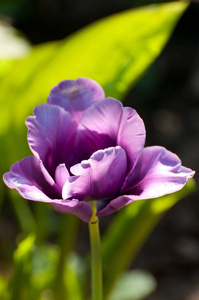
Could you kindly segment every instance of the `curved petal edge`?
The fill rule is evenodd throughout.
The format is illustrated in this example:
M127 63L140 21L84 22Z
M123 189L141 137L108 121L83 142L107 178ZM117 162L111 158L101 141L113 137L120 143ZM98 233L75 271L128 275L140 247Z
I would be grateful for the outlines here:
M102 100L105 96L104 92L101 86L96 82L88 78L83 78L83 77L76 80L66 80L61 82L52 89L48 98L47 103L50 104L54 104L59 106L63 108L70 113L73 118L78 124L85 110L93 103L99 100Z
M125 195L131 195L134 200L146 199L159 197L168 194L175 192L183 188L189 178L193 177L195 173L194 171L181 165L181 161L177 155L169 151L163 147L157 146L145 147L140 155L136 165L132 172L127 177L121 190L121 193Z
M90 203L85 201L80 201L76 199L71 199L73 200L62 200L59 202L57 201L56 203L52 201L51 206L57 211L61 213L68 213L73 214L80 218L83 221L88 223L90 220L92 216L92 209Z

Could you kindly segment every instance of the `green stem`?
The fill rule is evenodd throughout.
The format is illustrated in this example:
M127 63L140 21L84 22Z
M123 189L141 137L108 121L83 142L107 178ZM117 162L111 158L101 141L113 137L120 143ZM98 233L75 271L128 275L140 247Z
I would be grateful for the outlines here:
M98 219L96 215L96 208L94 202L90 202L93 212L93 214L91 219L89 223L90 245L91 243L91 264L92 284L92 300L102 300L103 298L102 276L102 274L101 255L100 250L100 239L99 226Z

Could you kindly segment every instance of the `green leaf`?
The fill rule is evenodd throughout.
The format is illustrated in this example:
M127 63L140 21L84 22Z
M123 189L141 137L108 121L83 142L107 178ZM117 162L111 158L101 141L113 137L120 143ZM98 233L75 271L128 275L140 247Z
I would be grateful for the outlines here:
M67 263L67 265L65 269L65 277L64 275L65 281L65 285L67 288L65 297L59 298L62 299L79 300L83 300L83 293L85 293L86 292L82 289L81 282L82 278L85 274L85 268L84 261L78 256L74 253L71 253L68 258Z
M30 255L32 255L33 248L35 240L35 234L31 233L33 234L30 234L23 240L19 243L17 248L14 254L14 260L17 264L22 263L28 259Z
M72 215L63 214L62 216L60 229L59 232L59 240L58 244L60 245L60 253L58 262L57 267L55 271L56 282L55 283L55 289L56 299L59 300L63 300L65 295L68 294L66 293L71 294L71 285L68 279L65 282L65 274L68 269L66 265L66 261L70 262L75 261L68 258L73 250L77 235L79 220L76 216ZM67 231L67 235L66 232L66 228L70 228L71 229ZM68 298L72 300L72 299L73 298L69 297Z
M32 263L31 282L32 288L41 292L42 291L46 289L49 289L49 285L52 284L53 280L55 279L55 275L56 267L60 250L59 248L53 245L48 244L36 248L36 250L32 258Z
M1 0L0 3L0 14L1 16L5 16L11 18L12 20L18 18L21 13L23 9L23 5L28 2L29 6L31 4L30 1L31 0Z
M37 227L38 229L38 225L36 222L32 212L29 206L29 205L28 201L24 199L13 190L8 190L8 194L10 197L12 205L15 211L15 213L21 228L24 233L36 232Z
M131 263L132 263L138 252L164 213L172 207L179 200L196 190L194 179L189 179L188 183L181 191L155 199L136 201L122 209L115 218L104 235L102 241L102 259L104 268L105 298L106 299L119 275L126 270Z
M140 300L144 299L155 290L156 286L156 282L153 276L149 273L145 271L141 270L134 270L127 273L125 273L120 276L115 284L113 289L108 299L109 300Z
M31 298L27 296L28 292L30 288L31 263L32 255L33 255L35 238L36 238L35 234L31 233L23 240L19 243L17 248L15 252L14 253L14 270L12 278L10 284L9 291L11 294L10 300L23 300L27 299L27 298L31 300Z
M1 94L0 103L5 105L3 110L0 115L1 121L0 132L7 129L12 119L12 125L14 124L21 127L27 114L29 114L35 105L46 101L47 96L51 88L60 81L66 79L73 79L82 76L92 78L101 84L105 89L106 95L122 99L129 89L135 84L146 69L154 60L158 56L171 34L177 21L186 8L188 4L184 2L178 1L176 2L158 5L152 5L137 9L124 12L105 18L86 27L62 41L49 43L34 47L30 55L23 60L13 62L13 69L2 79L1 86Z
M2 276L0 276L0 299L3 300L9 300L10 298L8 286L8 279Z

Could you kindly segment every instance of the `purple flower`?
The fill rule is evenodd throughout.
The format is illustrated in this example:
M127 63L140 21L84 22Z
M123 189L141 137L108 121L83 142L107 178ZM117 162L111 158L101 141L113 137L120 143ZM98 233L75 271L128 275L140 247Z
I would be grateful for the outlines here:
M42 104L35 107L33 116L27 118L26 123L28 130L28 142L33 155L13 164L10 171L4 174L4 181L8 187L17 189L20 195L27 199L50 203L53 208L62 213L69 213L79 216L84 222L89 222L92 215L92 210L89 201L95 200L98 216L108 215L120 209L124 206L136 200L154 198L180 190L194 174L192 170L182 166L178 156L162 147L156 146L144 148L145 140L145 130L144 123L135 110L128 107L124 108L120 102L112 98L105 98L103 89L95 82L86 78L80 78L76 80L68 80L61 82L51 90L46 104Z

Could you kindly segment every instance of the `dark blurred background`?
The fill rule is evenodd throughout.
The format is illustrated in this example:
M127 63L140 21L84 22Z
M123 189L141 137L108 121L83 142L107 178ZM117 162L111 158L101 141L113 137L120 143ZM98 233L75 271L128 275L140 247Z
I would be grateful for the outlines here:
M159 57L125 99L125 104L134 107L144 120L147 130L147 145L161 145L178 154L181 158L184 165L193 169L199 171L199 1L191 2L188 9L178 24L169 42ZM146 243L134 263L133 267L147 269L157 278L158 288L147 300L199 300L199 199L198 192L182 200L166 214ZM22 31L33 44L37 44L48 41L61 39L88 24L105 16L131 8L153 3L159 3L164 1L130 0L17 0L0 0L0 16ZM199 177L197 172L195 178L197 182Z

